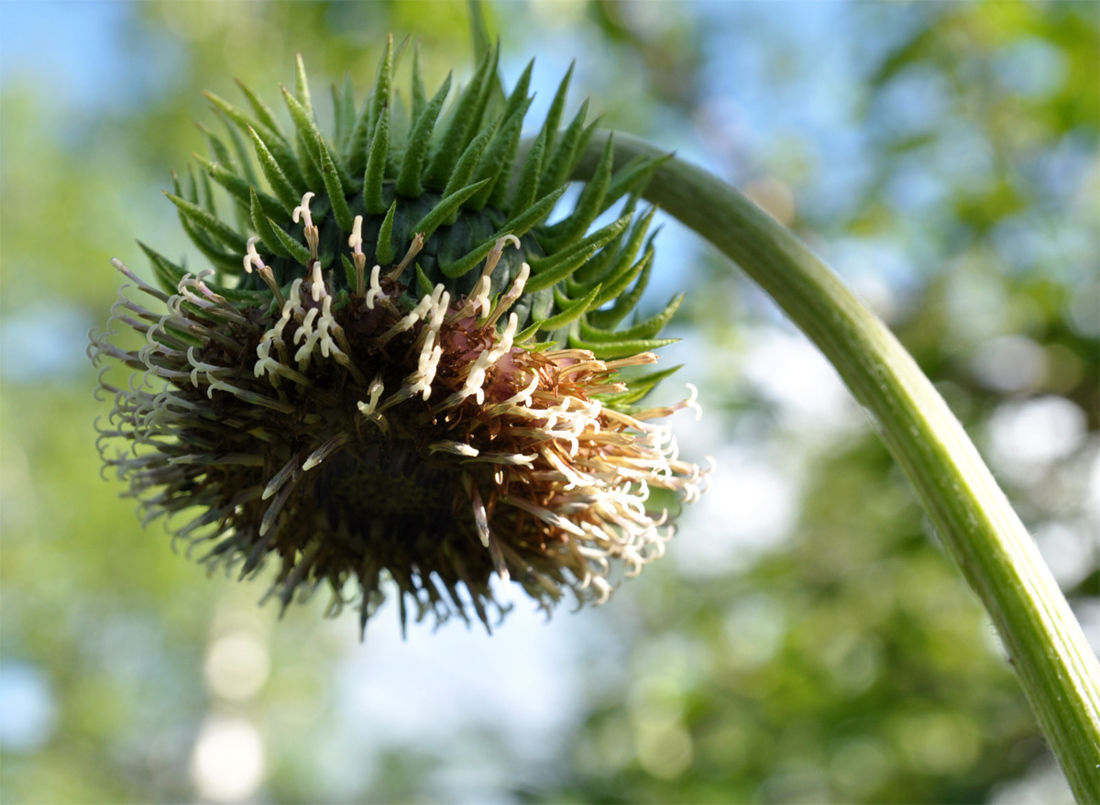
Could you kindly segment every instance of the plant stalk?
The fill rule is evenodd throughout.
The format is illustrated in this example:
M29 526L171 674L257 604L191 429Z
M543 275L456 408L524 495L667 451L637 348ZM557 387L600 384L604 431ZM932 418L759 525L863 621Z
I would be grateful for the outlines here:
M715 245L770 295L789 317L826 355L855 397L872 415L886 444L905 471L948 550L992 618L1039 723L1079 802L1100 803L1100 664L1037 547L955 416L907 351L884 324L799 239L726 182L675 157L656 171L643 195ZM614 138L616 168L635 156L658 157L665 153L645 142L616 131ZM609 135L599 131L591 140L573 178L590 179Z

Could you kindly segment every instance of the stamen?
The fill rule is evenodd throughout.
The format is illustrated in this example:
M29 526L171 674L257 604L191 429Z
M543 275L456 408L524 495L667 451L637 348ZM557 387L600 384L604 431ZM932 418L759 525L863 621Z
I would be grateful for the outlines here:
M366 416L369 416L375 412L378 401L384 389L384 384L380 376L376 376L373 380L368 390L370 400L366 403L360 401L357 405L358 409Z
M316 260L318 256L319 230L313 223L309 207L311 199L316 195L312 192L308 192L303 195L300 205L292 210L292 221L297 224L303 217L305 222L304 232L310 252L311 259Z
M538 387L539 383L539 376L535 374L528 385L521 391L496 406L492 410L494 413L503 412L514 406L522 405L526 406L529 405L533 394Z
M587 547L582 545L577 547L577 553L596 564L600 574L605 575L609 572L610 566L606 552L601 550Z
M510 580L510 576L501 548L500 542L490 530L489 535L489 548L490 556L493 560L495 569L501 581L506 583Z
M441 329L450 301L450 294L445 289L442 283L436 285L432 292L431 297L434 308L428 325L428 329L433 332L433 336Z
M187 351L187 355L190 365L194 367L190 373L191 384L197 388L200 386L199 373L203 371L206 375L208 384L214 380L215 373L228 374L232 372L227 368L205 363L196 358L194 352L195 347L189 347Z
M515 279L510 289L499 301L497 307L489 317L486 326L493 326L500 317L504 313L519 299L530 276L530 266L526 262L522 263L520 272Z
M270 357L265 357L257 362L254 372L257 377L261 377L265 373L277 376L285 377L303 387L308 388L313 385L312 381L306 376L274 359Z
M412 328L416 323L424 318L431 307L432 303L431 297L423 297L415 308L391 327L377 339L379 346L384 346L395 336Z
M532 455L482 452L478 454L480 455L468 457L468 462L485 463L489 463L507 466L532 466L538 456ZM500 485L502 481L498 479L496 484Z
M215 378L211 378L207 394L208 398L213 399L213 391L218 390L229 393L246 402L262 406L287 414L293 413L297 410L294 405L271 399L257 393L244 390L223 382Z
M685 385L689 390L689 397L688 399L672 405L648 410L634 415L639 420L644 420L664 418L670 416L677 411L687 408L696 411L696 420L699 421L702 415L702 409L697 400L698 396L698 391L694 384L689 383Z
M147 284L136 275L131 272L118 258L111 258L110 262L113 267L125 276L134 282L140 290L164 302L170 299L168 295L156 288Z
M486 318L489 314L491 310L491 300L490 296L491 282L488 277L483 277L479 281L471 298L477 312L482 319Z
M363 241L361 233L363 218L361 215L356 215L353 222L352 232L348 240L348 246L353 249L353 254L361 254Z
M481 276L487 278L491 276L502 255L505 244L512 243L516 249L521 249L521 243L515 235L509 234L498 239L486 259Z
M276 519L293 490L297 478L298 472L296 471L290 481L284 485L273 501L268 507L264 514L257 534L262 537L268 532L275 523Z
M303 337L307 337L313 334L313 323L321 312L321 308L310 308L307 312L303 321L294 335L292 343L297 345Z
M596 588L598 596L593 603L597 606L607 602L612 592L612 586L601 576L593 576L591 580L592 586Z
M267 500L277 493L283 485L299 467L299 460L297 456L293 456L283 467L268 483L265 487L261 496L261 500Z
M468 491L471 495L475 518L475 522L479 537L484 547L488 548L490 543L490 532L486 510L475 482L469 480L469 476L464 475L463 478Z
M473 446L460 442L448 440L440 440L429 444L428 448L431 453L442 452L464 457L477 457L479 454L479 450Z
M311 287L312 297L314 302L319 302L323 293L327 296L327 290L323 279L320 261L315 259L312 263L311 282Z
M298 278L293 281L291 287L291 295L289 300L290 310L284 309L282 314L288 318L294 312L302 309L301 300L301 287L303 283L303 278Z
M354 219L352 233L348 242L353 251L353 260L356 270L356 294L362 296L366 293L365 272L366 257L362 252L362 238L361 234L362 222L362 216L357 215Z
M300 205L294 208L292 212L292 219L294 223L299 223L304 216L306 227L312 227L313 223L309 207L311 200L316 194L312 192L306 192L302 197Z
M443 350L441 346L437 344L430 351L426 349L420 354L418 370L408 377L406 382L410 382L413 395L420 392L424 401L430 399L431 388Z
M349 434L345 432L331 438L311 454L302 465L302 471L307 472L318 465L330 455L344 445L348 440Z
M588 476L583 476L576 472L550 450L543 450L539 452L549 463L559 470L568 482L564 488L565 492L578 487L586 487L595 485L595 479ZM575 451L570 455L575 455Z
M458 308L447 317L447 323L454 323L478 314L483 318L488 315L491 305L490 296L491 282L487 276L481 276L470 294Z
M518 327L518 318L513 312L509 317L509 322L501 336L500 342L492 347L482 352L474 362L470 370L464 387L458 394L461 400L473 395L480 406L484 401L484 394L483 387L488 369L496 364L503 355L511 351L513 339Z
M246 273L252 273L253 266L260 270L266 267L256 249L255 244L261 239L255 235L247 239L246 254L243 260L243 266Z
M194 454L172 457L167 460L170 465L228 466L264 466L264 459L262 455L235 453L229 453L221 455Z
M498 500L524 510L534 515L548 524L580 538L586 534L576 525L567 519L538 505L519 497L503 496Z
M572 375L580 373L599 374L603 374L605 370L605 366L602 361L593 360L576 363L563 367L559 371L559 380L564 379Z
M372 269L370 277L370 290L366 293L365 306L367 310L373 310L374 306L374 300L379 296L384 296L379 280L380 270L380 265L375 265Z
M321 334L316 331L312 331L308 336L305 342L299 349L294 356L294 360L298 362L299 370L304 372L308 368L314 349L321 339Z
M424 238L423 233L417 233L413 239L408 250L400 263L386 275L389 280L397 280L401 275L405 269L422 249L424 244Z
M688 400L683 404L688 408L694 410L696 414L696 421L701 421L703 413L701 406L697 401L698 399L698 388L693 384L687 382L686 387L688 388L690 395Z
M645 352L629 357L604 362L607 370L615 370L623 367L630 366L657 363L658 359L657 354L650 352Z

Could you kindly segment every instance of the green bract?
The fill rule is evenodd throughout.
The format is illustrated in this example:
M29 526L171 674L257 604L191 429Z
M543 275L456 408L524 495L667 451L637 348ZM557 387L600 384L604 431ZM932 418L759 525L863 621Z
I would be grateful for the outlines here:
M390 38L379 66L376 83L361 106L357 106L349 80L332 92L336 126L329 136L315 120L307 77L299 56L296 90L282 93L294 127L285 132L266 103L242 83L248 111L207 93L227 129L228 142L204 127L210 158L195 154L202 172L184 190L178 182L169 197L177 207L183 228L217 271L218 291L232 298L253 292L271 296L260 275L241 271L249 233L258 235L257 250L273 256L267 263L284 292L310 261L302 221L294 222L292 215L305 193L313 191L312 217L319 230L319 259L332 287L343 292L355 287L355 273L347 244L356 216L362 216L361 238L367 265L391 265L406 254L417 233L424 235L423 247L398 278L415 300L442 282L454 298L471 292L479 275L476 270L502 235L517 236L523 248L505 250L491 279L493 296L508 288L526 261L532 274L513 310L520 316L520 342L555 342L589 350L599 358L621 357L665 345L670 340L653 338L679 305L679 296L659 315L621 331L615 329L635 309L648 280L654 250L646 232L654 210L635 216L636 194L663 159L634 160L614 171L611 143L569 215L547 224L596 125L586 122L587 102L560 131L571 72L562 80L545 121L520 161L519 154L532 65L528 65L511 93L505 97L497 77L498 49L487 52L470 81L443 111L453 83L449 75L430 99L424 87L419 49L414 50L410 107L394 90L394 68L404 48L394 49ZM185 270L143 244L164 289L173 293ZM228 216L216 208L210 180L222 186L234 200ZM590 232L597 217L626 198L620 218Z

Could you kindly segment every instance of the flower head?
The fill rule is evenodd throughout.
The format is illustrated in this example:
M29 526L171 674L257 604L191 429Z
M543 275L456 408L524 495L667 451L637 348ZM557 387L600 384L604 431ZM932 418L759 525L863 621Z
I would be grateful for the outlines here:
M514 162L529 76L486 124L496 55L491 53L461 97L448 130L432 139L433 126L447 88L426 103L414 68L414 121L406 143L389 143L390 50L376 86L353 127L350 95L338 115L337 142L331 146L313 124L303 70L297 97L286 94L302 153L296 154L255 100L257 120L215 98L231 120L249 133L274 198L247 181L251 166L237 170L222 142L208 134L217 163L202 161L209 176L226 188L256 234L247 238L216 217L211 197L172 195L185 228L216 267L193 276L145 246L164 289L146 283L117 261L113 263L150 302L121 294L106 332L93 338L92 360L115 359L134 373L127 383L99 382L116 404L100 435L101 454L140 502L146 522L165 516L176 539L209 546L203 561L253 575L269 559L279 562L272 593L284 606L326 584L333 594L330 612L355 602L364 625L389 584L396 587L401 613L476 616L486 624L498 609L490 579L513 580L548 610L569 589L580 602L604 602L618 573L629 577L662 553L671 529L666 512L650 505L651 490L664 488L686 502L698 496L705 473L679 458L669 427L655 422L694 402L643 411L633 407L665 372L627 379L621 369L655 362L656 334L680 300L650 321L615 331L644 288L652 249L637 260L649 215L632 222L633 199L618 222L588 235L587 228L602 209L645 177L652 164L611 171L610 151L570 217L555 225L541 224L564 187L583 129L569 126L552 153L558 120L548 121L521 170L516 191L501 190ZM126 349L112 341L116 325L143 335L144 346ZM232 264L236 287L222 278Z

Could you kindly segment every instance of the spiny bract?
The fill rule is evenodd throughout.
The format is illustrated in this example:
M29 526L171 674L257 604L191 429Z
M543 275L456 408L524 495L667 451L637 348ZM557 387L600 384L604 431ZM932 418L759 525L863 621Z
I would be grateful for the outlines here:
M491 50L441 122L450 76L430 100L415 52L409 110L391 89L397 54L389 41L372 92L357 112L348 80L334 93L335 137L325 138L315 121L306 75L299 58L296 92L282 91L294 128L285 134L269 107L242 84L251 113L208 94L229 135L226 141L203 128L211 157L198 156L199 178L170 194L184 229L214 268L193 275L142 243L161 288L146 284L116 259L114 266L167 313L120 294L106 333L93 334L92 360L116 359L133 373L117 386L102 372L99 385L116 403L98 441L103 458L140 502L145 523L165 514L174 538L210 547L203 561L253 576L270 556L280 561L273 592L285 606L327 582L333 593L329 613L355 602L364 625L388 587L396 588L403 624L409 598L419 617L475 614L487 625L496 603L490 578L512 579L548 610L569 587L581 602L606 600L615 572L631 575L664 551L668 513L647 507L653 487L689 502L701 491L704 472L679 458L669 427L652 422L694 402L643 411L633 407L669 370L625 379L619 369L655 362L656 335L681 302L678 296L660 315L616 331L645 289L654 250L645 233L653 211L634 216L635 194L660 162L639 161L614 170L610 144L570 215L546 225L592 132L584 108L559 132L569 76L562 82L543 127L518 161L531 64L506 98L497 79L497 49ZM589 234L596 217L626 197L621 218ZM220 218L211 180L226 190L233 225ZM141 347L113 343L116 326L141 334Z

